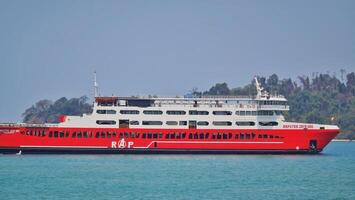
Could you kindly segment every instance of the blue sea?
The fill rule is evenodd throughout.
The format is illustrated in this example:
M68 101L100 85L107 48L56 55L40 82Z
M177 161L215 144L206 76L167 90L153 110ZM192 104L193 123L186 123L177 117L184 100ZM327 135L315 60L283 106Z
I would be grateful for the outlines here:
M212 199L261 199L265 200L286 199L355 199L355 142L332 142L321 154L317 155L20 155L0 155L0 199L8 200L15 199L81 199Z

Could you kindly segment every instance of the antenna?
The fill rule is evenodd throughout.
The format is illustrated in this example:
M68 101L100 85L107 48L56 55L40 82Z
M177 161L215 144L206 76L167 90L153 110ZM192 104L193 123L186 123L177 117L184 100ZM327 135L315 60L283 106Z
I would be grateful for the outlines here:
M94 87L93 85L94 89L94 98L99 96L98 86L97 79L96 71L94 71Z

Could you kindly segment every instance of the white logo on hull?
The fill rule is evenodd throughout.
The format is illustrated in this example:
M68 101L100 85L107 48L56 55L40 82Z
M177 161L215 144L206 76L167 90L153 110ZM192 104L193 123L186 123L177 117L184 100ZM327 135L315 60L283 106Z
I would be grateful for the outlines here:
M134 142L130 141L128 142L127 143L123 137L120 141L112 141L111 146L111 148L132 148L134 144Z

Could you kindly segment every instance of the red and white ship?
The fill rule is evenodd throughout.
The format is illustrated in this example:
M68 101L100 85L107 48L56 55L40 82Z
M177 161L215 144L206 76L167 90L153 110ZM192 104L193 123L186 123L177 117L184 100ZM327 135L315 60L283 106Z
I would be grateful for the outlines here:
M284 121L283 112L290 110L286 100L282 95L274 96L267 93L256 80L257 94L254 98L242 97L210 97L188 98L181 97L169 98L102 97L96 95L92 113L79 116L61 116L59 124L0 124L0 153L99 153L121 154L126 153L259 153L320 153L324 148L339 132L339 127L332 125L328 125L288 122ZM95 80L95 94L97 94L97 85Z

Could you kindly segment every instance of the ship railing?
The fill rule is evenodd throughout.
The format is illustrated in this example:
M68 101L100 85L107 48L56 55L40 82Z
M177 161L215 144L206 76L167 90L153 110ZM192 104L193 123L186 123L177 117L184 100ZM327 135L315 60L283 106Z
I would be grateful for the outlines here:
M258 109L261 110L289 110L289 106L287 105L258 105Z

